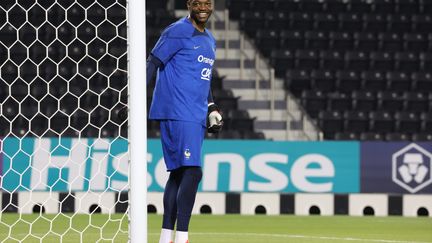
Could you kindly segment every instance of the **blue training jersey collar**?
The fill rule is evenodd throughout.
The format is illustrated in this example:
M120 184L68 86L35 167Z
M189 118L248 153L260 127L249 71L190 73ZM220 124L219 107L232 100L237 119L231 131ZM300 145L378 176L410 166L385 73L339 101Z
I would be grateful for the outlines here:
M192 36L194 36L192 37L202 35L206 36L209 36L207 32L207 28L204 29L204 32L201 32L194 27L196 26L194 26L189 18L189 15L183 18L185 22L187 22L194 30L194 32Z

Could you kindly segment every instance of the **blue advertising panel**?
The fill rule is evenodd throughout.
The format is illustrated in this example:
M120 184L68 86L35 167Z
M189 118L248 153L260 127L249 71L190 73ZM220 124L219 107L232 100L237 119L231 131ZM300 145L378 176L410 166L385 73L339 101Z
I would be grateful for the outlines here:
M289 142L222 140L206 140L204 144L202 156L203 170L203 177L199 190L210 192L276 192L355 193L360 192L360 166L359 159L360 145L356 142ZM106 190L123 191L128 189L128 143L125 139L48 138L40 139L28 138L22 139L8 138L3 141L0 155L3 159L0 164L1 186L3 190L12 191L18 190L53 191L84 191L88 190L101 191ZM149 191L162 191L168 176L164 163L160 141L156 139L149 139L147 161L148 165L147 186Z
M206 141L204 148L204 178L200 186L202 190L207 191L284 192L336 192L340 193L353 192L359 192L359 144L355 142L286 142L264 141L215 141Z
M101 191L107 188L114 190L127 190L128 160L127 152L128 144L126 140L122 139L98 139L45 138L41 139L29 138L20 139L14 138L7 138L2 141L2 145L0 155L3 159L0 167L1 189L11 192L17 190L51 191L84 191L89 190Z
M361 145L361 192L366 193L432 193L432 143L389 142L363 142Z

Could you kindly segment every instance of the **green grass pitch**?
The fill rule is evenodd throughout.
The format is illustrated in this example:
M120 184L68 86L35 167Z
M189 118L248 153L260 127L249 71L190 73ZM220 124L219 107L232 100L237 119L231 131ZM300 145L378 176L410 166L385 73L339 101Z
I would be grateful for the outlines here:
M336 242L419 243L432 242L432 218L378 217L321 216L251 216L229 215L194 215L191 220L190 231L190 243L272 243L291 242L295 243ZM0 242L4 243L17 242L66 242L70 243L83 242L87 243L96 242L113 242L117 243L127 242L128 236L128 218L124 215L69 215L22 215L5 213L0 215ZM161 215L149 214L148 219L148 243L158 243L161 221ZM10 235L14 238L6 240ZM30 231L33 236L29 235Z

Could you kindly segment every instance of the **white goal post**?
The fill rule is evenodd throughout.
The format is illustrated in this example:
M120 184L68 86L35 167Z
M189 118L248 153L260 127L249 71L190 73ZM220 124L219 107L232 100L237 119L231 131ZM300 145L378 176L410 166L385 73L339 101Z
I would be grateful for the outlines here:
M126 242L147 243L147 179L146 62L146 0L1 0L0 5L0 242ZM118 111L125 106L129 107L129 120L119 119Z
M130 138L131 163L130 174L131 191L130 196L130 215L131 243L147 242L147 208L146 204L147 186L146 180L147 170L147 145L146 138L147 136L146 109L146 41L145 0L130 0L129 5L129 52L130 64L129 68L130 78L130 128L129 132Z

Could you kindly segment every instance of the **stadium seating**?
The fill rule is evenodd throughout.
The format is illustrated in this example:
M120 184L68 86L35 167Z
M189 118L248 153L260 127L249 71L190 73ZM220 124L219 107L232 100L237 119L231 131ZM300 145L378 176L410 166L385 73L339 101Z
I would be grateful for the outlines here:
M230 0L228 6L230 12L240 12L237 16L231 15L235 19L239 19L244 8L234 8L233 4L247 3L247 10L264 13L272 8L282 12L281 17L266 17L270 14L256 15L256 21L266 22L264 32L260 32L260 26L256 25L256 33L262 33L250 37L256 42L259 49L275 69L276 76L285 80L285 88L297 97L307 112L323 130L325 139L396 140L431 140L430 136L419 135L430 129L430 117L426 115L432 110L432 74L431 34L432 18L432 2L425 0L377 0L373 1L363 0L307 0L303 1L287 0L273 0L267 9L254 7L260 0L242 1ZM265 39L271 38L273 49L260 40L261 36Z
M0 11L0 19L5 20L7 11L8 23L0 27L1 38L0 43L0 99L2 116L0 118L0 138L10 133L16 136L53 136L114 137L118 135L127 136L127 125L117 126L123 123L117 117L118 110L127 102L127 55L127 44L125 40L127 34L125 2L99 1L82 0L77 2L63 1L54 4L42 2L36 5L21 1L18 7L12 7L11 2L5 2L0 6L6 10ZM264 134L255 132L253 127L254 119L245 111L237 111L237 99L230 90L223 90L223 78L214 69L212 84L214 99L225 109L224 116L227 128L225 134L215 138L236 138L236 129L240 138L257 139L265 139ZM167 8L168 0L146 1L147 45L147 54L153 48L163 29L177 19L172 11ZM254 8L273 10L277 1L267 1L251 2L247 0L234 3L246 12L238 12L249 21L256 21ZM263 48L270 45L280 46L279 32L273 32L275 38L267 40L261 37L273 36L267 32L262 33L257 34ZM160 137L159 123L149 120L147 124L148 137ZM155 82L151 82L148 88L147 101L149 108ZM287 18L281 10L271 22ZM44 18L49 18L49 24ZM262 23L257 20L256 25Z
M324 138L327 139L334 139L336 133L340 131L343 131L344 121L341 113L337 111L327 111L323 110L325 111L320 111L318 115L320 128L321 127L323 129L324 133Z
M333 92L335 93L329 93L327 97L328 97L328 109L330 110L339 111L341 112L351 110L353 105L351 101L351 97L345 93Z
M305 109L309 114L311 117L316 118L318 114L318 112L325 110L326 110L327 106L326 97L321 91L309 90L304 90L301 94L301 103Z
M369 111L376 110L377 106L377 98L376 93L369 91L365 91L360 90L356 91L353 91L351 96L352 100L352 106L354 110L363 111Z

